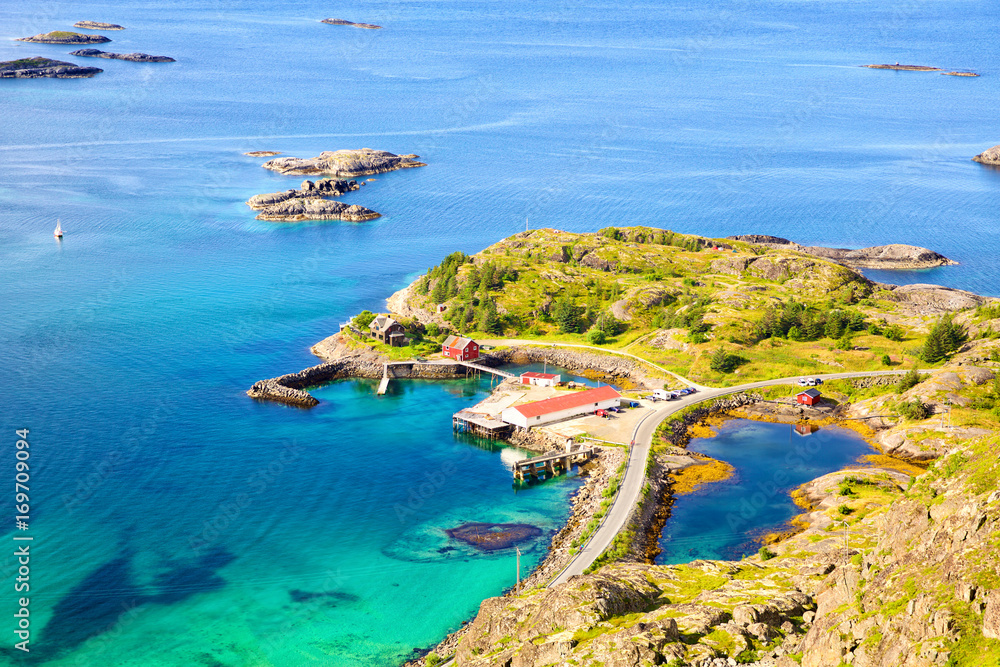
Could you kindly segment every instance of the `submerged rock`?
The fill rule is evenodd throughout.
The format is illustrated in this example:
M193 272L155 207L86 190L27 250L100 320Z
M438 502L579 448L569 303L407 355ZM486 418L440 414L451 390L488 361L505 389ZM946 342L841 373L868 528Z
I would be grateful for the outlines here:
M143 53L137 53L121 54L103 51L96 49L81 49L72 52L68 55L84 57L92 57L123 60L134 62L175 62L174 58L163 56L155 56Z
M51 44L90 44L110 42L112 40L102 35L89 35L66 31L53 31L48 33L36 35L31 37L21 38L16 41Z
M367 29L381 29L382 26L364 23L356 23L344 20L342 19L328 18L321 21L323 23L334 25L343 25Z
M997 145L977 155L972 159L977 162L990 165L1000 165L1000 145Z
M124 30L123 26L115 24L83 20L75 23L74 27L83 29L100 30Z
M290 157L280 158L266 162L262 167L287 175L319 175L323 174L337 178L353 178L359 176L382 173L400 169L427 166L416 160L419 155L397 155L384 151L363 148L359 150L341 150L321 153L318 157L306 159Z
M42 57L35 57L13 61L0 62L0 78L89 78L104 71L94 67L80 67L73 63L49 59Z
M509 548L525 541L541 535L543 530L531 525L515 523L509 524L470 522L456 528L445 530L448 536L468 544L482 551L489 552Z

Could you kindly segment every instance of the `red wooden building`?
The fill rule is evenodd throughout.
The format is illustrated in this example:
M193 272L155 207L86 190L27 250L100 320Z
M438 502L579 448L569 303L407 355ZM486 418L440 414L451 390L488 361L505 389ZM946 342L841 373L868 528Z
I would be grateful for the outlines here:
M821 401L821 394L817 389L812 388L797 394L796 398L798 404L813 406Z
M447 337L443 344L442 352L447 357L460 361L472 361L479 358L479 345L473 339L452 335Z

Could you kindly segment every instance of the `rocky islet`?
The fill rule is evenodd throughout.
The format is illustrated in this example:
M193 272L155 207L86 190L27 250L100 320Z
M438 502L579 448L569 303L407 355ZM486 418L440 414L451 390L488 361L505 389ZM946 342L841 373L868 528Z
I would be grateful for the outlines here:
M42 57L34 57L12 61L0 62L0 78L90 78L104 70L94 67L84 67L68 62L55 60Z
M296 222L308 220L337 220L353 222L362 222L382 217L379 213L356 204L350 205L328 199L360 188L363 184L349 178L427 165L416 160L417 155L398 155L385 151L364 148L359 150L342 150L322 153L314 158L305 159L293 157L276 158L265 163L264 168L286 175L326 175L332 177L315 181L305 180L299 188L282 192L257 195L247 201L248 206L258 211L257 219L276 222Z
M776 249L785 249L824 258L852 268L864 268L890 270L906 270L930 268L958 263L932 250L916 246L901 244L892 244L856 249L831 248L818 246L805 246L780 237L756 234L728 236L728 239Z
M121 60L133 62L152 63L176 62L174 58L163 56L158 56L142 53L134 53L122 54L103 51L96 49L80 49L70 53L71 56L100 58Z
M326 24L348 26L366 29L380 29L383 27L378 25L365 23L357 23L341 19L332 18L328 18L321 21L321 22Z
M1000 166L1000 145L997 145L979 154L972 158L973 161L978 162L982 164L994 166Z
M48 33L40 34L31 37L21 38L17 40L31 43L73 45L74 44L93 44L110 42L111 39L102 35L90 35L66 31L53 31Z
M123 26L116 24L92 21L86 20L75 22L74 27L81 29L118 31L126 29Z

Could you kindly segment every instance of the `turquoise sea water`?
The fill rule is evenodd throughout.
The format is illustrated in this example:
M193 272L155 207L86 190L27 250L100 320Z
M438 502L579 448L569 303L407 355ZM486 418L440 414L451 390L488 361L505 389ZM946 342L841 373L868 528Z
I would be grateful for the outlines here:
M677 498L660 541L661 553L655 561L659 563L684 563L697 558L735 560L757 551L761 544L757 539L766 533L785 530L789 520L803 511L790 500L789 493L800 485L824 474L854 464L862 455L875 453L872 447L854 432L838 427L822 428L806 435L796 432L793 426L737 419L728 421L718 428L716 437L692 439L688 449L728 462L735 471L728 480L704 485L694 492Z
M512 556L441 552L441 528L470 520L528 520L553 529L566 514L572 478L514 493L500 453L453 438L448 417L489 385L398 383L391 395L378 400L365 382L340 382L317 392L324 404L309 412L249 401L243 393L252 382L314 364L308 348L355 311L381 308L383 298L453 250L473 252L528 225L588 231L612 224L645 224L704 234L772 233L804 242L857 247L899 241L932 247L963 264L894 279L942 283L997 295L995 211L1000 174L968 160L995 143L993 32L1000 7L970 0L897 5L831 1L593 3L381 0L343 8L317 2L110 3L85 1L0 5L0 60L39 55L67 59L69 48L12 41L88 19L125 24L104 50L173 56L172 65L76 59L106 70L93 79L0 81L0 453L12 461L15 427L32 431L32 662L52 664L217 665L394 664L412 648L433 643L514 579ZM297 156L363 146L422 155L428 167L383 175L345 198L385 214L368 224L258 222L243 202L253 194L291 188L301 181L265 171L243 151L271 149ZM979 70L978 79L867 70L857 64L898 61ZM319 24L330 16L385 25L377 32ZM412 515L394 511L425 484L426 497ZM425 478L457 458L462 465L437 486ZM60 245L50 235L57 217L68 233ZM0 661L24 662L3 642ZM0 562L0 580L13 576L9 556ZM11 594L0 597L0 611L16 607Z

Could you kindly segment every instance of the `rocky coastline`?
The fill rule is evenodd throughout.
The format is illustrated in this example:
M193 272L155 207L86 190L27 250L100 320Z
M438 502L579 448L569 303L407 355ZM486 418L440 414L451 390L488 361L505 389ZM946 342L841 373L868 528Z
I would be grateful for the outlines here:
M571 498L571 507L568 519L562 528L552 536L545 557L520 584L505 591L500 599L514 599L525 591L544 586L568 565L574 556L571 552L574 543L579 541L591 519L605 499L604 495L618 475L618 471L628 458L624 448L610 447L598 447L599 455L579 470L583 483ZM420 651L421 656L405 663L403 667L414 667L424 664L423 657L433 651L440 655L452 655L457 649L459 644L469 631L473 617L458 630L450 634L435 646ZM543 438L529 442L521 442L517 446L538 451L550 450L554 443L546 443Z
M891 244L853 250L849 249L802 245L784 238L767 235L750 234L730 236L726 239L772 248L790 250L827 259L852 268L862 268L888 270L904 270L923 269L949 265L957 265L957 262L929 249L905 244Z
M34 57L15 61L0 62L0 78L90 78L104 70L94 67L82 67L69 62L54 60L42 57Z
M348 26L366 29L380 29L383 27L378 25L365 23L357 23L341 19L332 18L328 18L321 21L323 23L333 25L339 25Z
M102 51L97 49L81 49L72 52L68 55L83 57L90 57L121 60L133 62L141 62L145 63L176 62L173 58L165 56L155 56L143 53L134 53L122 54Z
M262 167L286 175L324 175L334 178L355 178L361 176L384 173L400 169L427 166L417 160L418 154L398 155L385 151L363 148L354 150L350 149L323 152L319 156L307 159L291 157L279 158L266 162Z
M988 165L996 166L1000 166L1000 145L997 145L979 154L972 158L973 161Z
M83 20L84 21L79 21L74 24L75 28L95 30L108 30L117 31L126 29L122 26L117 24L97 22L93 21Z
M110 42L111 39L102 35L89 35L65 31L54 31L25 38L20 38L16 41L35 43L70 45L79 44L93 44Z

